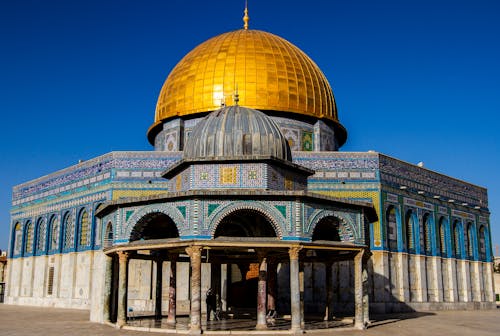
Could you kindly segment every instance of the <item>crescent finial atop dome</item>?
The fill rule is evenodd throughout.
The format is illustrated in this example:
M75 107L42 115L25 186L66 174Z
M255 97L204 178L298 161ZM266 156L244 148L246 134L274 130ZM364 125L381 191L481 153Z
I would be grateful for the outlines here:
M244 18L243 16L244 28L246 30L248 30L249 24L248 7L248 1L246 0L245 3Z

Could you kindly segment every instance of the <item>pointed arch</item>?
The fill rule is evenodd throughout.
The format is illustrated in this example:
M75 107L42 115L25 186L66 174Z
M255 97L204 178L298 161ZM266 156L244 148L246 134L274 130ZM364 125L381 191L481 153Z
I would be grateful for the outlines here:
M278 218L282 218L282 214L275 209L264 205L258 202L252 202L240 201L232 203L228 206L222 207L217 208L209 224L210 232L210 236L214 238L217 228L223 219L232 213L237 211L244 210L254 211L264 216L272 226L276 235L281 240L283 236L282 227L285 227L283 221L278 220Z
M58 217L57 215L53 215L50 217L49 224L49 252L56 252L60 250L60 226L59 222Z
M25 255L29 255L33 253L34 232L34 228L33 224L31 220L28 220L25 225L24 241L24 245L23 254Z
M62 245L63 251L68 250L74 247L75 237L75 223L72 215L70 212L66 212L63 217L62 225L63 233L63 241Z
M346 241L359 242L363 243L363 238L359 232L351 219L347 216L342 215L342 213L336 211L330 210L321 210L314 214L310 220L307 231L312 235L315 230L315 228L324 218L331 217L339 219L339 224L338 229L341 241Z
M438 226L438 230L439 234L438 241L438 249L441 256L442 257L447 257L449 251L448 247L449 235L447 225L448 227L448 222L444 216L443 216L439 218Z
M394 205L389 205L385 211L386 233L386 245L389 251L397 251L400 245L399 238L398 227L400 226L399 219L399 212Z
M415 252L416 250L416 246L415 239L416 241L415 226L415 216L412 210L411 209L406 212L405 217L405 243L406 251L409 252Z
M430 213L425 213L422 219L423 230L422 231L423 235L421 239L422 241L423 248L421 252L426 255L432 255L434 250L433 245L433 240L432 238L433 234L432 223L433 225L432 217Z
M23 241L23 232L21 223L18 221L19 222L15 222L14 227L13 225L12 240L11 255L14 256L20 255L22 251Z
M217 225L213 234L213 239L221 236L232 237L277 237L277 234L269 218L263 213L254 209L238 209L240 210L233 211L226 214Z
M458 220L454 220L453 223L452 227L453 237L453 256L456 258L461 258L462 256L461 241L462 243L461 234L461 222Z
M80 211L78 223L78 247L85 247L89 246L90 242L90 235L91 231L89 215L87 209L83 207Z
M102 245L104 248L109 247L113 245L114 238L114 234L113 225L111 221L109 221L108 223L107 221L106 227L104 231L104 235L102 241Z
M46 219L42 217L38 219L36 227L36 233L35 235L36 237L35 254L43 254L46 252L47 248L47 224Z
M129 241L157 239L175 238L179 237L179 232L175 223L174 220L167 215L161 212L152 212L139 219L131 231Z

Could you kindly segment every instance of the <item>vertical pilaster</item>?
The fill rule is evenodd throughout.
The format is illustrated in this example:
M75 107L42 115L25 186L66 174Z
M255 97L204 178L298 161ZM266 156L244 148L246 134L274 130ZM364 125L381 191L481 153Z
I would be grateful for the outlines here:
M191 272L191 301L190 324L190 334L201 334L201 258L202 246L191 246L186 248L186 251L190 258Z
M301 324L302 317L301 316L300 289L299 282L299 253L302 248L301 246L294 246L289 249L290 267L290 288L291 310L291 331L298 333L302 331Z
M121 251L116 254L118 254L119 268L118 291L117 323L116 321L117 327L122 327L126 324L127 316L127 275L128 267L129 253Z

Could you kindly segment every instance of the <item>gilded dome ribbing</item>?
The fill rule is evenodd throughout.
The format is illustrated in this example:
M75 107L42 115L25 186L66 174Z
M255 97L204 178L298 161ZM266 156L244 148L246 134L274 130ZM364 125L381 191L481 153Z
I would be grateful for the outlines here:
M216 36L199 45L186 55L173 69L162 87L157 103L154 126L169 118L217 110L226 101L231 104L235 89L239 92L240 105L264 111L287 112L330 120L339 125L334 97L329 83L317 65L301 50L281 37L263 31L241 29Z

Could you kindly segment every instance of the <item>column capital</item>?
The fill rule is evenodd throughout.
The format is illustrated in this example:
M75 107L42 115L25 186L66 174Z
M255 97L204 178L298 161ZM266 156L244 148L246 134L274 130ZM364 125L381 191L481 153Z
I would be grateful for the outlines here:
M128 259L130 255L130 252L122 251L118 251L117 254L120 262L124 262L125 260L125 263Z
M196 245L192 245L188 247L187 246L185 250L187 254L188 254L190 258L197 258L201 257L201 252L203 248L204 247Z
M299 256L299 252L303 249L303 246L294 246L290 247L288 252L289 254L290 260L298 260Z
M358 251L354 257L354 261L361 261L363 257L365 251L363 250L365 249L362 249Z

